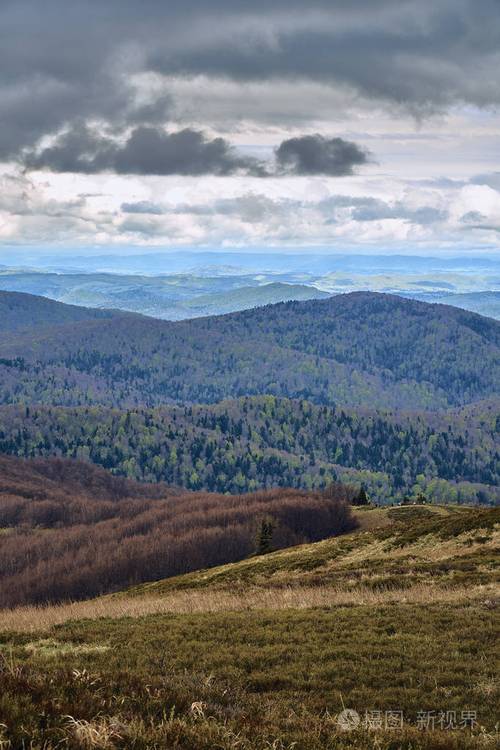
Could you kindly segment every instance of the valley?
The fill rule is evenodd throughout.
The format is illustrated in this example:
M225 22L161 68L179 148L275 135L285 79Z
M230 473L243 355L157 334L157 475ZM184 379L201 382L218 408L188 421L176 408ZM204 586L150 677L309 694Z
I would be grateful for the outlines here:
M122 311L75 306L24 293L0 292L0 374L0 744L11 749L68 747L78 750L176 747L180 750L395 750L469 750L496 746L495 711L498 685L494 668L498 604L499 462L499 322L457 308L384 294L362 293L267 305L225 315L173 322ZM346 731L343 724L346 708L356 720Z

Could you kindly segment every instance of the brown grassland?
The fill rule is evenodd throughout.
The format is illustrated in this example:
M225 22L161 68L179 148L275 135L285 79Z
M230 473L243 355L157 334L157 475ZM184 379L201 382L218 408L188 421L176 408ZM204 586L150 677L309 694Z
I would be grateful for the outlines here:
M453 750L497 747L498 697L498 581L496 577L500 511L491 509L405 507L356 511L361 529L346 535L152 583L89 601L5 610L0 613L0 653L2 688L0 695L0 748L176 748L190 750L314 750L318 749ZM343 732L336 718L344 707L356 710L363 720L355 730ZM387 711L403 711L403 729L385 728Z

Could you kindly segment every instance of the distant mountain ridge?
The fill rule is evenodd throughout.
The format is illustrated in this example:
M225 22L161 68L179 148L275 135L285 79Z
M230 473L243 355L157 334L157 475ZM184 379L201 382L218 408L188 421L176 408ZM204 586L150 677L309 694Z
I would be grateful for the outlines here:
M228 398L267 393L290 398L305 398L317 403L419 409L449 408L500 395L500 323L453 307L423 303L391 295L358 292L320 300L281 303L225 315L172 323L124 313L81 310L82 320L68 322L66 306L61 305L58 332L43 325L23 333L4 325L0 340L2 403L41 403L72 406L98 404L121 407L159 405L173 401L211 403ZM23 311L30 300L23 294L19 299ZM39 298L32 298L34 307L40 305Z
M477 292L441 294L432 294L426 295L418 294L413 297L425 301L450 305L496 319L500 319L500 291L483 291Z
M399 295L410 299L447 304L500 319L500 291L493 291L500 286L500 276L495 276L495 263L489 268L479 260L474 268L466 264L463 268L430 263L421 273L416 273L415 258L404 268L397 257L387 272L374 259L359 258L359 266L355 271L346 258L338 258L327 273L314 272L314 262L309 270L300 270L290 258L290 266L282 261L280 270L265 267L265 256L261 256L260 270L226 265L200 265L179 272L174 262L168 273L103 271L67 269L47 270L32 268L0 268L0 290L29 293L69 304L102 309L120 309L166 320L181 320L242 310L282 301L320 299L335 294L369 291Z
M188 317L216 314L224 314L266 305L289 301L302 301L314 299L327 299L329 294L313 287L302 284L291 284L280 282L272 282L256 286L248 287L244 286L224 293L217 293L200 296L192 300L187 301L184 305Z
M114 273L53 273L24 270L0 270L0 290L40 295L64 303L103 309L119 309L167 320L179 320L252 308L260 305L292 300L319 299L328 297L330 293L321 291L314 286L301 283L284 283L284 281L239 274L230 276L184 274L161 276L129 275Z

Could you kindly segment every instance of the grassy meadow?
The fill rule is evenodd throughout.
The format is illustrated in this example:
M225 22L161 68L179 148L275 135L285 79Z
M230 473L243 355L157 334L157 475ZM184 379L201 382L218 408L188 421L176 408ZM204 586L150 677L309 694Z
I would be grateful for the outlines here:
M266 750L333 748L441 750L497 746L498 591L494 565L497 557L499 511L458 508L403 507L383 510L359 509L360 530L346 535L139 587L95 600L44 607L26 607L0 612L0 748L154 748ZM343 729L342 710L354 709L361 718L358 727Z

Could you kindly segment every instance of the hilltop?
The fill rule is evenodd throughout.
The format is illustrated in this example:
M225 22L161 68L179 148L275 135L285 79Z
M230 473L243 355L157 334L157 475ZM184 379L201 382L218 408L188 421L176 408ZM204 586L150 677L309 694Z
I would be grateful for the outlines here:
M14 336L7 331L0 335L0 376L3 403L43 403L68 406L98 404L116 407L153 406L171 401L212 403L225 398L264 394L311 400L316 403L395 408L432 409L462 405L498 395L500 332L500 322L452 307L424 303L384 294L354 293L321 300L281 303L216 317L171 323L132 315L113 315L112 319L82 320L54 330L43 326Z

